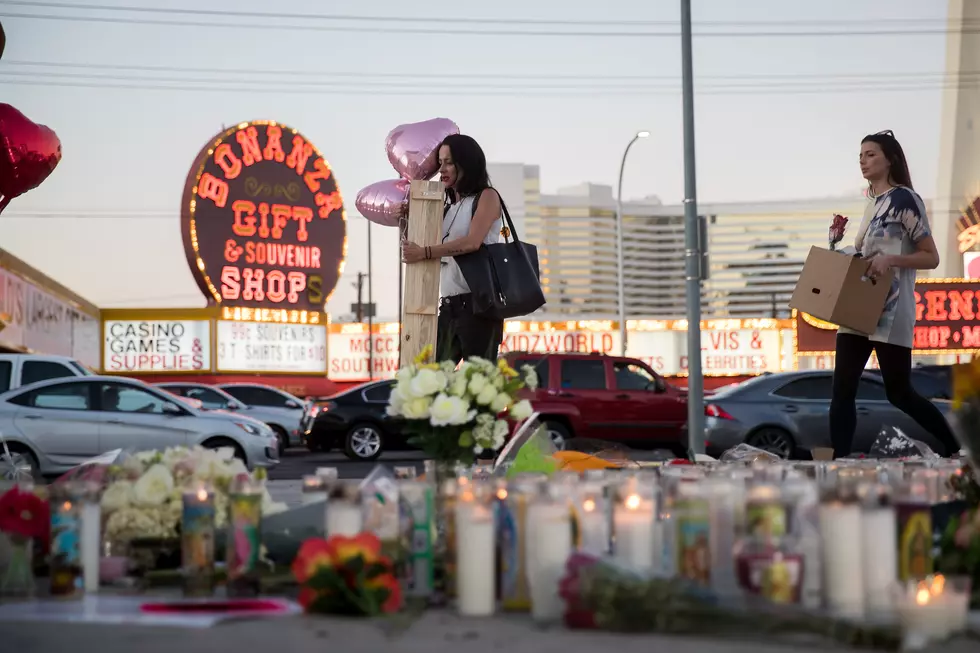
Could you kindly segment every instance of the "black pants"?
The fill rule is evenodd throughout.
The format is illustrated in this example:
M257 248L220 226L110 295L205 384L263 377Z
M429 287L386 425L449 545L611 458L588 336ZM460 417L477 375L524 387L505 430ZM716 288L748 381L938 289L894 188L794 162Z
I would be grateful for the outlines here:
M926 431L939 440L946 450L936 452L948 456L958 452L959 446L944 416L937 407L914 390L911 383L911 349L892 344L875 342L863 336L838 333L836 341L836 357L830 413L830 435L836 458L850 455L856 424L856 399L859 383L872 350L876 352L888 401L908 415Z
M474 316L470 293L441 298L438 322L437 343L435 360L440 361L451 360L455 362L474 356L496 361L503 334L503 321Z

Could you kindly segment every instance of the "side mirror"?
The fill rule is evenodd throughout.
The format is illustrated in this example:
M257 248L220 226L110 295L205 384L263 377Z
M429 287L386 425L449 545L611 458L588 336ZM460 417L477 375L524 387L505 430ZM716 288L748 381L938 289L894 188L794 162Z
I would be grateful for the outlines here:
M240 407L238 403L230 401L226 403L225 409L231 411L235 411L239 410Z
M299 404L292 400L287 400L285 404L285 407L292 409L300 408Z
M168 402L163 405L163 412L165 415L176 416L183 415L184 411L180 407L172 403Z
M657 393L662 393L666 391L666 384L662 377L657 376L653 384L654 391Z

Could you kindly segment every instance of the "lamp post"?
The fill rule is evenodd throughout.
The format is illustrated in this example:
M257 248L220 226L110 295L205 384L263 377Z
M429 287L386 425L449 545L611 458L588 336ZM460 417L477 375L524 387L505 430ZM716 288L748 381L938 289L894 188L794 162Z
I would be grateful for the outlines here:
M626 147L622 159L619 173L616 206L617 252L618 298L619 327L621 342L621 355L626 356L627 340L627 333L625 297L624 259L622 200L622 193L623 175L627 156L633 144L638 140L650 136L650 131L638 131Z
M688 377L688 433L690 454L705 453L704 428L704 405L700 330L701 308L701 281L704 274L701 247L702 240L701 223L698 216L696 195L694 106L692 48L691 0L681 0L683 112L684 168L685 190L685 278L687 313Z

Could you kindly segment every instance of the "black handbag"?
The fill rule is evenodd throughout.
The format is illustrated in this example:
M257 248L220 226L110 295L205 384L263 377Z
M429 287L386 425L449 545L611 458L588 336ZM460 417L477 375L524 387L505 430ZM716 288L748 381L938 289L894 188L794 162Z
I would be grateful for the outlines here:
M501 320L527 315L535 311L545 304L545 297L541 285L537 250L534 245L520 240L502 197L500 197L501 207L513 240L488 245L484 243L477 251L453 257L471 291L474 315ZM474 200L472 212L475 216L479 195Z

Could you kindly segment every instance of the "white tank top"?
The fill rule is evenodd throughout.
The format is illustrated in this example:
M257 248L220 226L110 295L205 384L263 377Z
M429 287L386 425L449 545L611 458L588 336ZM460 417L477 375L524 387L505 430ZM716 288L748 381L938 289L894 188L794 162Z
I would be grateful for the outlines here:
M443 219L443 242L449 242L466 236L469 231L472 218L474 196L469 196L450 206ZM442 259L440 283L440 296L449 297L469 293L470 289L453 257L446 257ZM494 244L499 242L502 225L502 218L498 217L494 222L483 240L483 244Z

